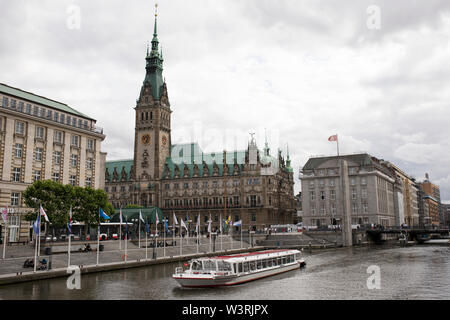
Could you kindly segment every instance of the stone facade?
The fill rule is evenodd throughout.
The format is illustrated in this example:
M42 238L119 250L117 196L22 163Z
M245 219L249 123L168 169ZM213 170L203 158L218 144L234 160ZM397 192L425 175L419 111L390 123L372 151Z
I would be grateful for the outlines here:
M394 193L396 185L396 179L389 168L378 159L367 154L352 155L328 157L310 158L300 172L300 178L302 185L303 226L328 226L334 223L340 225L343 221L343 212L350 212L351 225L362 225L377 224L385 226L394 226L399 224L396 200ZM346 161L348 169L343 171L339 161Z
M22 192L36 180L52 180L67 184L89 186L100 189L104 188L104 171L106 154L101 151L101 143L105 137L102 133L102 129L95 126L96 121L62 103L5 85L0 83L0 207L8 206L10 217L9 224L10 228L9 237L9 242L26 241L30 238L30 222L23 220L23 214L29 209L23 206Z
M137 204L145 207L156 206L162 209L170 224L174 213L180 218L194 221L200 214L201 230L207 230L206 222L211 217L213 227L218 227L220 218L230 216L233 221L242 220L243 227L261 228L276 223L291 223L296 210L295 205L293 171L290 165L289 155L284 160L280 150L277 157L270 156L268 144L263 150L259 150L254 139L250 141L246 150L228 152L204 153L196 143L172 145L171 140L171 111L166 84L162 76L162 53L159 52L155 17L155 28L150 53L147 49L146 66L146 75L136 105L134 153L134 159L114 161L107 161L105 175L105 190L109 195L110 202L117 208L131 204Z

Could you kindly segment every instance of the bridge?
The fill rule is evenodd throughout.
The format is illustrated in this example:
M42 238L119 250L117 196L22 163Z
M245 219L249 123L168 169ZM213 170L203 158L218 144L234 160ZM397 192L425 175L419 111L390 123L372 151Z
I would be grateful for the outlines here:
M382 227L378 228L372 229L367 229L366 232L368 236L372 241L377 242L382 242L382 235L387 234L403 236L405 240L416 241L420 243L428 239L433 234L442 236L443 237L449 237L449 229L442 229L420 228L411 228L389 227Z

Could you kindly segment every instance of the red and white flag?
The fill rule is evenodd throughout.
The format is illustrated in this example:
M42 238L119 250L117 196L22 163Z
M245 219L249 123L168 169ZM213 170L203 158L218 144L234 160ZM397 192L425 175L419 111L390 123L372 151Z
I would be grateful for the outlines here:
M46 222L49 222L48 216L47 215L41 205L40 208L40 214L45 217Z
M338 141L338 137L337 134L335 135L333 135L328 138L328 141Z
M8 208L7 205L4 209L3 207L2 213L2 217L5 223L6 224L8 216Z

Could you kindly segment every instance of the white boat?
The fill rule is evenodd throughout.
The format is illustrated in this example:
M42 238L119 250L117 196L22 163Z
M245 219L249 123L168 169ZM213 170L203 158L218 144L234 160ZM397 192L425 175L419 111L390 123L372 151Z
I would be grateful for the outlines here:
M276 250L269 250L247 253L195 259L191 260L189 264L189 268L185 270L181 267L177 267L172 277L183 287L203 287L226 286L239 284L274 275L300 268L306 265L299 250L291 250L280 249Z

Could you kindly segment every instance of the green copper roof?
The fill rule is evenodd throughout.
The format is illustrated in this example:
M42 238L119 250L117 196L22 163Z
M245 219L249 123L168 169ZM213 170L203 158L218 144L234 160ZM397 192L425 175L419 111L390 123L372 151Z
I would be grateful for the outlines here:
M132 167L134 163L133 159L128 159L126 160L106 161L105 165L105 169L109 174L109 181L108 179L107 181L105 177L105 182L111 182L113 179L113 177L114 170L115 168L118 176L118 180L116 180L121 182L125 181L129 181L131 168ZM124 169L125 176L122 176L122 170Z
M155 20L154 31L153 35L151 52L149 53L147 47L146 66L146 74L141 91L142 96L142 91L146 84L149 84L152 92L152 95L155 100L159 100L163 91L164 78L162 77L163 63L162 53L159 52L159 42L157 36L157 20L155 15Z
M156 215L157 213L160 223L161 223L163 219L163 213L161 209L157 207L149 207L147 208L133 208L127 209L123 208L121 209L122 213L122 222L127 222L125 221L131 222L131 219L139 219L139 212L141 212L143 217L144 221L148 221L148 223L156 223ZM116 208L115 213L111 218L111 222L120 222L120 210Z
M66 104L53 100L16 88L0 83L0 93L4 93L10 95L32 102L59 110L65 112L82 117L86 119L95 120L86 115L70 107Z

